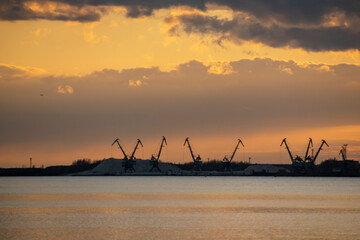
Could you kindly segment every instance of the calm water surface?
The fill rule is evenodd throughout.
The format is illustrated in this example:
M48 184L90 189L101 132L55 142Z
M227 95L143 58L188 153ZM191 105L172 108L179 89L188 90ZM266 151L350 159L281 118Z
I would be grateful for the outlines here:
M360 239L360 178L314 178L268 177L8 177L2 177L0 181L0 239L143 239L296 239Z

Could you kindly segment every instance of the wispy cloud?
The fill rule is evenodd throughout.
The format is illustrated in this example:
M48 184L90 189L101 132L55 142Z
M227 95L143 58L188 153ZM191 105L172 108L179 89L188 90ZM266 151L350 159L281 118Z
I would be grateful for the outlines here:
M95 44L99 43L103 41L105 41L109 38L108 37L104 35L98 36L96 35L92 29L87 29L83 31L84 36L84 40L87 42L89 42Z
M280 66L280 68L279 66L280 71L284 72L290 75L293 75L293 72L291 68L287 67Z
M142 81L140 80L129 80L129 84L127 84L131 87L140 87L142 85Z
M28 79L32 77L41 76L46 74L46 71L42 69L33 67L23 67L7 64L0 64L0 81L24 80Z
M232 67L229 62L215 62L210 64L207 72L209 73L223 75L227 75L233 73L234 73L234 71Z
M59 85L57 91L58 93L63 94L73 94L74 92L73 86L72 88L70 85L65 85L63 86Z

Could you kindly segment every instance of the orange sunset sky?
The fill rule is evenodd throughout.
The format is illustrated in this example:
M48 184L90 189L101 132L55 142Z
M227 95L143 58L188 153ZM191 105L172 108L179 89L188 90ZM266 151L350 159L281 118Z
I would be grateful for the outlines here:
M189 152L182 144L188 136L194 149L204 159L221 159L233 151L238 137L246 144L235 157L235 161L247 161L250 156L253 163L290 163L287 151L279 146L285 136L294 154L304 155L309 137L313 138L315 151L324 138L330 145L320 155L317 163L329 158L340 158L339 152L343 144L348 144L348 158L360 161L360 1L278 1L274 0L228 1L187 0L179 1L65 0L44 1L4 0L0 4L0 167L20 167L28 164L30 156L36 166L68 164L79 158L103 159L111 156L121 158L121 152L111 144L116 137L129 153L139 137L145 147L139 150L137 157L147 159L158 150L162 135L167 136L168 143L161 160L173 162L191 161Z

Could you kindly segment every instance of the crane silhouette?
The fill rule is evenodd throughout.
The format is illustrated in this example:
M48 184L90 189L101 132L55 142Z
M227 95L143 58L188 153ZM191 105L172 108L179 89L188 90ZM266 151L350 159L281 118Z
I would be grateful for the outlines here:
M242 141L240 140L242 139L238 139L237 145L236 146L229 160L226 155L224 156L222 164L224 168L224 171L232 171L232 168L231 163L234 157L236 152L239 147L240 142L241 144L244 148L244 145Z
M190 144L189 138L188 136L185 140L184 145L185 146L187 142L188 146L188 147L190 151L191 156L193 160L193 165L194 163L193 168L195 170L201 170L202 168L202 163L200 155L198 154L196 158L195 157Z
M116 142L117 143L122 152L124 156L122 166L124 167L124 171L125 173L129 170L136 172L135 168L133 167L136 165L136 161L134 160L136 151L138 149L139 145L140 144L143 148L143 145L140 139L137 139L137 142L133 151L130 157L126 154L119 141L119 138L117 138L112 144L113 146Z
M309 149L311 145L312 148L313 144L312 140L313 139L309 138L309 142L307 148L304 159L297 155L295 158L293 156L286 141L286 139L285 137L282 141L280 146L282 146L284 143L286 148L289 154L290 158L292 162L292 166L295 168L313 168L315 164L315 162L324 144L328 147L329 147L325 140L322 140L322 142L316 154L313 158L308 155Z
M167 145L167 142L165 137L163 135L159 151L156 157L153 155L151 156L150 165L152 166L150 170L151 173L155 167L159 172L161 172L161 171L158 165L159 164L159 160L161 152L162 152L162 148L164 147L164 144Z

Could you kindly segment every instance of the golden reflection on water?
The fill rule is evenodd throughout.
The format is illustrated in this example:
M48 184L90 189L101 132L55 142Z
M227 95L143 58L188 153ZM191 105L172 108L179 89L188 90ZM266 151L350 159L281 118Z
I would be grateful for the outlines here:
M0 193L0 239L68 239L72 240L87 239L179 239L360 239L360 196L358 192L343 194L326 193L316 194L257 192L259 193L212 192L210 187L208 192L127 192L105 193L98 192L78 193L40 193L36 192L20 193Z

